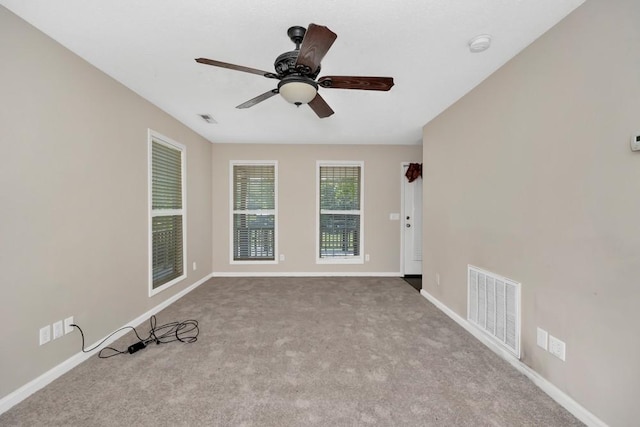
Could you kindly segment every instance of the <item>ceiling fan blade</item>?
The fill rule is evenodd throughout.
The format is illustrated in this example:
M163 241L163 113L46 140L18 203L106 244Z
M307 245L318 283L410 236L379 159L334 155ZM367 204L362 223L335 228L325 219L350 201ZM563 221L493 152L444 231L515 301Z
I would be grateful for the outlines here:
M258 96L237 106L236 108L241 109L245 109L253 106L279 93L277 89L273 89Z
M393 78L389 77L373 77L351 76L324 76L319 78L317 83L321 86L325 88L350 89L383 91L389 91L394 84Z
M261 70L243 66L227 63L210 59L204 58L196 58L195 61L202 64L210 65L229 69L234 70L255 74L270 78L277 78L277 76L273 73Z
M317 69L325 55L338 36L325 26L321 26L311 23L305 33L296 62L296 67L301 66L308 67L309 73L313 73Z
M330 116L335 113L322 97L317 93L313 100L308 103L312 110L316 113L319 118L325 118Z

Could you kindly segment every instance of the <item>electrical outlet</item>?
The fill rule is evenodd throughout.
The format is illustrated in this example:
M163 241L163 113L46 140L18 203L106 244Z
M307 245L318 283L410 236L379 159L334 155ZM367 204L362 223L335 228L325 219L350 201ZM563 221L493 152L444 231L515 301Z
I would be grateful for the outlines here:
M538 327L537 330L537 345L546 351L548 348L548 332Z
M285 261L285 256L284 254L280 254L279 257L279 261Z
M194 261L192 266L193 270L193 271L197 270L197 265L195 261Z
M549 352L563 361L565 361L566 351L566 346L564 342L553 336L549 334L548 349Z
M439 286L440 284L440 274L438 273L437 272L435 276L436 278L436 285Z
M51 339L51 331L50 324L46 326L41 328L39 332L39 344L42 345L50 341Z
M53 324L53 338L54 340L63 336L64 334L63 327L63 323L62 321L58 321L54 323Z
M64 333L67 334L71 333L73 330L75 328L70 325L74 324L74 320L73 316L64 319Z
M365 254L365 262L369 262L370 260L370 256L369 254Z

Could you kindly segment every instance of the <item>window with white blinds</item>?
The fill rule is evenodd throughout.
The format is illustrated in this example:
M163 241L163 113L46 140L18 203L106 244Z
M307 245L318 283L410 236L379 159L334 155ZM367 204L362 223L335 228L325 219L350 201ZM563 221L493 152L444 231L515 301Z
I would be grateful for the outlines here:
M330 163L318 162L318 206L317 263L342 263L346 262L361 263L362 233L363 217L362 213L363 199L362 185L363 163Z
M150 152L150 219L150 234L151 269L150 296L186 277L185 268L185 239L184 226L185 222L184 173L184 157L185 147L179 144L150 132L149 136Z
M232 213L232 235L231 240L232 262L276 262L276 203L277 173L276 162L249 163L245 162L232 162Z

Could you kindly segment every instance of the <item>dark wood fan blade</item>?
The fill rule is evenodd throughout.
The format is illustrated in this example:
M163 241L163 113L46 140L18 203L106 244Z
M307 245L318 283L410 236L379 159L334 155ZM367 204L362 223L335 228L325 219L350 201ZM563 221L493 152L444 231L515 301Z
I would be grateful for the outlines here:
M317 69L325 55L338 36L325 26L321 26L311 23L306 31L305 35L302 42L296 63L296 66L308 67L308 72L312 73Z
M262 70L252 68L233 64L223 62L205 58L196 58L195 61L202 64L210 65L229 69L234 70L255 74L270 78L277 78L277 76L273 73Z
M335 113L322 97L318 93L311 102L307 103L316 114L320 118L325 118L330 116Z
M273 89L258 96L244 103L237 106L236 108L241 109L245 109L253 106L279 93L277 89Z
M324 76L318 79L318 84L323 87L327 88L350 89L384 91L389 91L394 84L393 78L389 77L373 77L351 76Z

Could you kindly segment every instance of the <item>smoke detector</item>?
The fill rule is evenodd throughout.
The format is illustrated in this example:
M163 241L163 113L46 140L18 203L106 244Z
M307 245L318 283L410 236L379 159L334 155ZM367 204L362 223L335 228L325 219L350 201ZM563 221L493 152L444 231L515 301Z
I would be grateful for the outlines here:
M491 44L491 36L485 34L483 35L479 35L473 38L469 42L469 48L470 52L475 53L483 52L489 48Z

